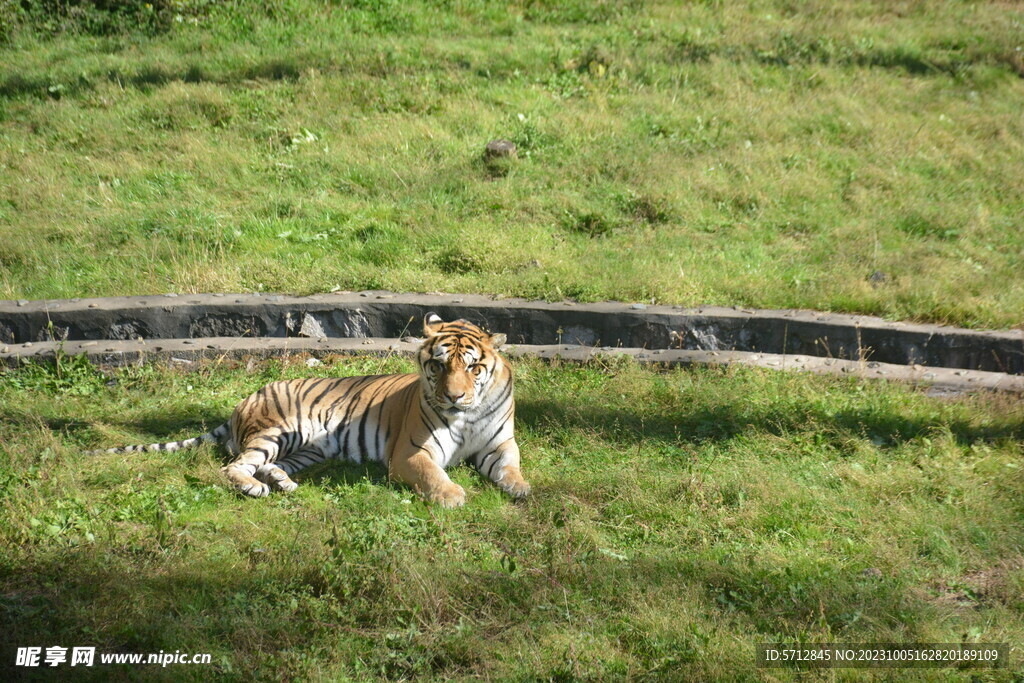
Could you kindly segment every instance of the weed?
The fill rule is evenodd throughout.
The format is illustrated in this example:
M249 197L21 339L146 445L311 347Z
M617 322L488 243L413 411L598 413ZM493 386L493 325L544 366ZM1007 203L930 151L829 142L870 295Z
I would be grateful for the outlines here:
M609 236L616 226L616 222L597 212L582 212L578 213L566 211L562 221L563 226L569 231L581 234L591 238Z
M433 259L435 265L444 273L461 275L483 270L483 264L479 255L469 252L457 246L452 246L442 250Z
M674 213L670 201L664 198L639 195L633 192L629 192L618 198L618 203L622 211L649 225L658 225L666 223L673 219Z
M88 396L98 393L110 379L97 370L89 361L85 354L69 356L59 349L52 362L46 361L42 362L24 361L18 371L4 370L3 375L12 387L27 391L41 392L53 396Z
M944 225L946 219L940 218L929 218L917 213L912 213L899 218L897 222L897 228L908 235L920 238L956 239L959 235L961 230Z

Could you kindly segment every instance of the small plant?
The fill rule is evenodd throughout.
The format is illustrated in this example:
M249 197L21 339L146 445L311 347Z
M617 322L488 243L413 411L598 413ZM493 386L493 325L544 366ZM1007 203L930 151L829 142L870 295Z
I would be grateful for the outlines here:
M62 348L58 348L53 361L23 361L18 371L5 371L5 379L12 386L31 391L37 391L55 395L85 396L99 393L110 379L94 367L85 354L70 356L65 353Z
M631 191L618 199L620 208L626 213L649 225L657 225L669 222L673 216L672 204L667 199L643 194L638 194Z
M514 121L511 125L511 131L509 138L516 146L521 156L528 157L538 149L554 144L556 139L554 135L538 124L534 117L520 113L516 115ZM561 89L564 83L557 86Z
M920 238L937 238L943 240L949 240L957 238L960 234L960 230L947 224L946 219L937 217L931 218L918 213L908 213L897 219L896 226L899 230L909 235Z
M140 0L22 0L20 19L36 30L56 34L65 33L101 36L112 36L140 33L152 35L167 32L175 26L187 22L194 22L206 17L214 4L213 0L151 0L147 3ZM2 2L0 7L17 4L13 2ZM7 10L0 9L0 19Z
M562 224L567 230L593 238L606 236L610 235L617 225L615 221L597 212L585 211L577 213L570 211L566 211L563 217Z
M444 249L433 257L433 263L443 272L447 274L459 275L483 271L484 263L479 255L469 252L458 246L451 246Z

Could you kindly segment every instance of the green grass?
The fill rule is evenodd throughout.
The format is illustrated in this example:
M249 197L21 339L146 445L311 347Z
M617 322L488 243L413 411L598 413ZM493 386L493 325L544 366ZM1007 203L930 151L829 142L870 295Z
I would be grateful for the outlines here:
M307 292L378 287L406 291L467 291L531 297L816 308L985 327L1021 324L1024 197L1022 10L1013 3L852 2L644 3L631 0L485 2L477 0L224 3L161 0L143 17L132 2L127 15L91 11L39 14L7 0L0 9L0 298L35 298L226 290ZM518 143L519 160L490 166L481 160L485 142L500 136Z
M1024 642L1023 407L1015 398L989 394L938 402L903 386L738 369L650 371L629 363L562 367L517 361L518 434L534 495L519 505L464 468L453 475L470 492L466 507L451 512L422 504L404 487L387 484L382 470L333 464L306 471L295 494L250 501L227 490L219 472L221 453L210 447L170 454L87 456L84 449L191 436L222 422L239 399L268 381L281 378L409 370L407 360L337 359L312 370L297 357L250 366L208 362L192 373L150 366L101 374L80 360L4 373L0 387L0 625L5 664L17 645L96 645L100 651L212 653L213 667L168 666L164 678L208 679L214 672L232 680L439 679L762 679L752 660L755 643L777 641L1009 642L1015 646L1009 672L982 675L981 681L1022 676L1020 643ZM96 680L141 674L109 667L89 671ZM917 671L919 680L969 679L948 671ZM863 678L857 671L838 671L837 680Z
M1009 2L718 2L395 0L108 3L0 0L0 298L35 298L229 290L309 292L361 288L824 309L987 327L1021 325L1024 189L1023 11ZM294 495L247 501L225 488L216 449L131 457L83 455L88 448L182 438L220 424L240 399L273 378L409 370L406 360L340 360L312 370L295 358L243 367L225 361L184 373L153 366L100 373L82 360L62 358L59 365L0 372L0 653L6 668L16 646L95 645L102 651L211 653L215 668L167 668L163 678L294 679L762 679L752 660L756 642L780 641L1024 642L1023 409L1017 398L985 394L939 402L905 387L736 369L651 371L626 364L561 367L518 361L519 435L534 496L518 505L465 469L454 476L471 493L465 509L428 508L378 470L330 464L308 472ZM483 162L485 143L500 136L519 145L515 161ZM107 668L88 671L97 680L153 674ZM1018 648L1010 671L981 678L1024 677Z

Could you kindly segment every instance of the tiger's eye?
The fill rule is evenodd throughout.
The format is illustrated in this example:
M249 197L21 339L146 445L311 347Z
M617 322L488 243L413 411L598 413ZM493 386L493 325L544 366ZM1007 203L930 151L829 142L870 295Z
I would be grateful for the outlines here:
M479 376L483 372L485 368L482 364L475 364L470 367L470 372L476 376Z

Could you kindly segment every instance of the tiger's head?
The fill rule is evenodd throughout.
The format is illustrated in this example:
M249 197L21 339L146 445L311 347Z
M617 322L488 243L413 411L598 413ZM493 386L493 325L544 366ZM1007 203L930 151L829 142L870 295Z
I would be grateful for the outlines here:
M429 313L424 317L424 333L426 338L418 351L417 358L427 400L434 408L449 414L473 410L485 402L491 390L504 385L512 376L507 362L496 352L507 340L504 334L491 335L472 323L462 320L445 323L437 314Z

